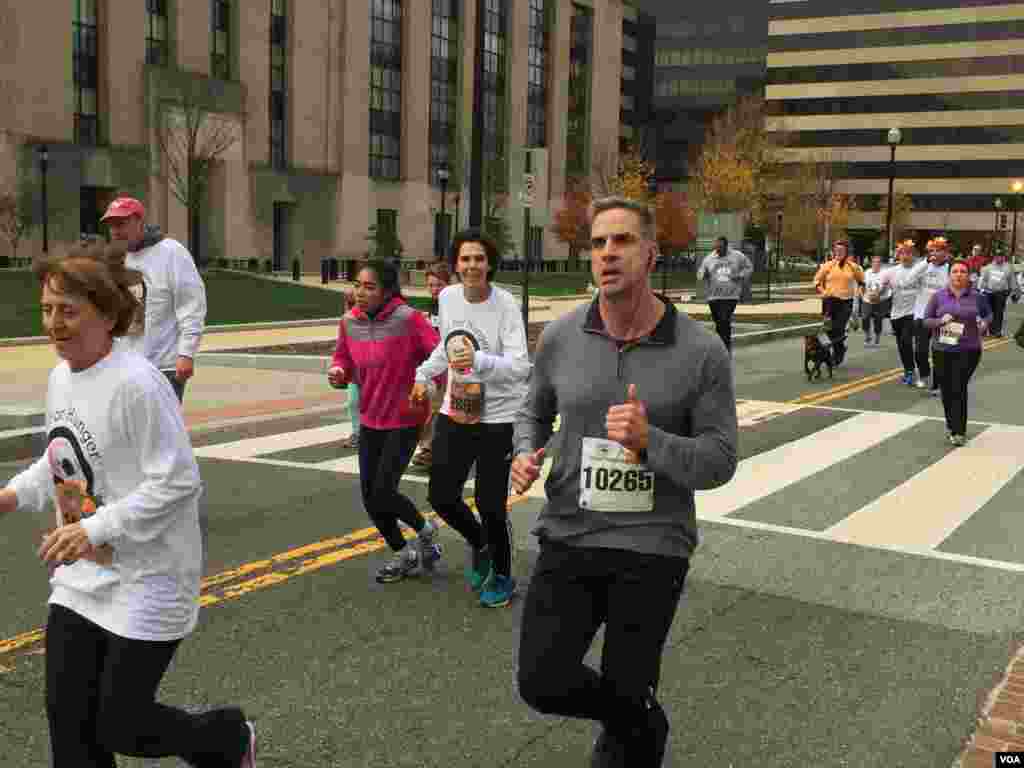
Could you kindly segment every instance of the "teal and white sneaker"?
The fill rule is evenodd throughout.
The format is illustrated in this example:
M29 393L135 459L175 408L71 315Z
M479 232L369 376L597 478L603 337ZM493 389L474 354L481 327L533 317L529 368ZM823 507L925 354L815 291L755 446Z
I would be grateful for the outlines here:
M376 575L376 580L380 583L392 583L402 580L416 569L420 562L419 552L414 547L407 545L402 550L393 554L392 558L379 569Z
M471 561L466 570L466 578L471 588L474 592L480 590L491 575L491 561L488 548L486 546L478 550L471 547Z
M516 581L511 577L494 573L482 591L480 599L481 604L486 607L503 607L509 605L516 590Z
M420 562L424 570L433 571L440 560L443 553L441 545L436 541L438 528L436 524L427 519L425 526L418 534Z

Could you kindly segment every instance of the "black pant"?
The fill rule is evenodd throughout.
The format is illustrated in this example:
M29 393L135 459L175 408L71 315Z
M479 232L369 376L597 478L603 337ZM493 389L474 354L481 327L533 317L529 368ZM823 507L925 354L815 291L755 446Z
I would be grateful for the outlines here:
M870 335L872 326L874 329L874 334L877 339L882 335L883 319L889 315L890 309L890 302L886 301L880 301L873 304L863 303L862 308L863 329L866 337Z
M411 460L418 441L417 427L385 430L373 429L361 424L358 437L360 477L362 499L367 513L393 551L399 551L407 545L398 525L399 519L418 532L424 528L425 520L411 500L398 491L400 481Z
M237 768L248 746L249 734L242 711L236 708L215 710L201 714L193 714L155 702L156 691L180 641L153 642L119 638L63 606L51 605L46 632L46 706L50 729L53 768L116 768L115 754L147 758L180 757L199 768Z
M662 650L678 606L689 565L688 559L636 553L618 549L579 548L544 540L529 586L522 614L517 686L524 701L538 712L601 721L612 732L624 733L644 717L644 704L651 689L657 690L660 675ZM606 625L600 673L582 663L601 624Z
M953 434L964 436L966 432L968 396L968 384L980 361L981 350L952 350L948 351L934 350L936 376L939 380L947 427Z
M438 515L463 536L472 547L479 549L488 544L495 574L511 576L512 547L507 505L513 434L513 424L457 424L444 414L437 414L432 446L432 466L428 488L429 500ZM463 489L474 460L476 464L475 501L483 526L476 518L463 499Z
M186 381L179 381L175 371L166 370L162 372L170 383L180 403L183 402L183 396L186 384Z
M931 358L931 348L932 330L925 326L923 320L917 319L914 321L915 351L915 358L917 367L920 377L925 378L929 377L932 373ZM933 378L932 385L932 389L937 389L937 384Z
M987 294L991 307L993 316L990 330L993 335L1001 335L1003 331L1006 304L1009 296L1009 291L1000 291Z
M835 364L842 363L846 353L846 330L849 323L853 308L853 299L846 300L832 297L825 297L822 302L822 313L831 318L831 329L828 334L829 338L832 343L835 357Z
M897 339L897 346L902 366L905 372L912 374L915 369L914 346L914 319L912 315L908 315L890 320Z
M710 311L716 327L716 331L725 345L727 349L731 349L732 324L732 320L737 304L737 300L716 299L709 302Z

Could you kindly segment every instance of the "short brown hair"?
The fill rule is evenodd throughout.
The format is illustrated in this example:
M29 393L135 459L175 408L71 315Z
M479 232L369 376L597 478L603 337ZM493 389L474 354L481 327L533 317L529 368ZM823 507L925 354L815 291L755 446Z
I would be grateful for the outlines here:
M136 320L141 308L140 302L132 291L132 287L144 283L142 273L124 266L126 247L119 245L107 245L100 242L90 241L73 246L66 255L53 257L37 263L34 270L41 286L48 285L55 291L88 301L105 317L115 323L111 335L116 337L125 335Z
M592 227L594 219L600 214L607 211L620 209L633 212L641 219L641 234L646 240L657 241L657 230L655 216L650 206L642 202L618 195L613 195L597 199L590 204L588 212L588 222Z

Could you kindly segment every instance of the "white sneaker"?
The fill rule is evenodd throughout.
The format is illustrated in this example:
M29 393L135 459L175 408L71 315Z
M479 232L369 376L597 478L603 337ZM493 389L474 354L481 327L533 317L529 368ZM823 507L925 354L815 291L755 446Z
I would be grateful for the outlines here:
M927 377L919 377L915 385L916 388L924 390L929 388L929 383Z

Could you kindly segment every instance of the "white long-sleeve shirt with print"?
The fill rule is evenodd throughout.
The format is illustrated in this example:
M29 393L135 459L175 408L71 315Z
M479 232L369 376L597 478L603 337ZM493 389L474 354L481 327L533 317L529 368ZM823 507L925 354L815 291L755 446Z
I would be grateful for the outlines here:
M916 302L923 288L925 271L929 265L926 261L920 261L906 268L901 264L884 270L881 280L883 284L891 288L892 292L892 304L890 314L890 318L894 320L913 315Z
M985 293L1000 292L1011 292L1021 290L1020 279L1016 274L1013 265L1006 261L999 263L993 261L982 268L977 285L978 290Z
M438 299L441 341L427 360L417 369L415 381L425 383L448 370L449 358L448 351L453 344L469 342L475 350L472 371L464 375L449 371L445 396L441 412L449 416L452 385L458 382L480 382L484 387L481 422L490 424L512 423L526 393L527 383L532 367L528 353L526 334L519 305L508 291L492 286L490 295L484 302L472 303L466 300L463 285L452 285L443 289Z
M114 556L108 566L85 558L54 569L50 602L62 605L118 636L139 640L162 641L180 639L192 631L197 620L201 562L198 502L203 487L177 399L163 374L125 345L115 344L110 354L86 370L74 373L64 361L50 373L46 411L47 450L44 456L8 483L17 495L19 509L42 511L53 503L58 525L80 520L93 546L109 545Z
M892 287L885 280L886 269L879 269L877 272L873 269L864 270L865 285L864 286L864 301L867 303L879 303L888 300L892 295ZM870 301L873 297L877 297L875 302Z
M923 275L923 284L914 306L914 319L919 320L923 319L928 303L934 294L948 286L950 266L947 262L940 266L935 264L928 263Z
M181 243L171 238L164 238L158 242L126 255L126 266L143 273L145 281L145 328L141 337L125 337L128 342L144 357L161 370L174 370L178 356L194 358L201 343L207 309L205 286L190 253Z

